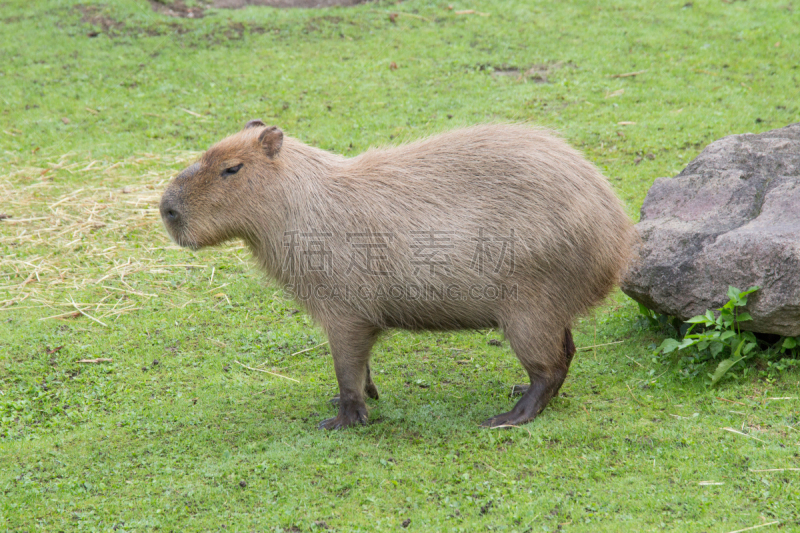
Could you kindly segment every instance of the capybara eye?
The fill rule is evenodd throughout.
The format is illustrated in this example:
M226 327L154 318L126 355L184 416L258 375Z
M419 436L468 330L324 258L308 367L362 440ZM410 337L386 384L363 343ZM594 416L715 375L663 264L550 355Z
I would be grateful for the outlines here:
M222 172L222 176L225 177L235 174L242 168L243 164L240 164L227 168Z

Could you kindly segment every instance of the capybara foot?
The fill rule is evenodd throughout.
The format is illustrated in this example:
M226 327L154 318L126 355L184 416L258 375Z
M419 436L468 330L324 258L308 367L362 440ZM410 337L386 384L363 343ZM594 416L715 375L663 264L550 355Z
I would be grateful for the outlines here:
M523 395L511 411L497 415L488 419L482 423L483 427L515 426L531 421L544 409L563 382L566 375L566 369L548 378L541 378L533 382L528 386Z
M534 419L536 415L534 415L518 412L515 408L514 410L494 416L484 421L481 425L483 427L493 428L509 426L517 426L529 422Z
M339 429L357 424L366 425L368 416L366 406L363 402L359 404L355 402L340 403L340 409L339 413L336 417L327 419L319 423L318 429Z

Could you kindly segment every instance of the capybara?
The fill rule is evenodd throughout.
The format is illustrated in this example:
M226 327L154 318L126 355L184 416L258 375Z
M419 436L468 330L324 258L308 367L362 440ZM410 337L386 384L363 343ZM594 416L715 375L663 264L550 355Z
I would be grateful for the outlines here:
M438 330L501 328L530 379L530 385L511 411L489 418L482 425L493 427L526 423L538 415L562 385L575 350L570 329L572 320L600 302L613 289L628 259L635 232L606 179L574 149L548 131L519 125L481 125L448 132L402 146L370 150L350 159L307 145L253 119L241 131L217 143L170 182L160 203L160 212L168 232L179 245L195 249L241 238L249 247L261 268L302 304L327 334L340 392L338 416L320 422L319 428L338 428L368 421L365 396L379 397L369 371L370 351L381 331L391 328Z

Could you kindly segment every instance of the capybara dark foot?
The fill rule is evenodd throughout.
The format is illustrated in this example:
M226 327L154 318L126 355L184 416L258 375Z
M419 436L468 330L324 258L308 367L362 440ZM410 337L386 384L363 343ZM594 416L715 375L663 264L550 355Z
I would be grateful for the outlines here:
M511 411L494 416L484 421L481 425L483 427L494 428L510 426L517 426L528 422L534 419L535 415L531 416L530 414L520 413L516 413L514 409Z
M535 394L536 386L529 386L526 392L511 411L494 416L484 421L480 426L485 427L494 428L506 426L517 426L532 421L545 407L549 398L544 399L540 394ZM533 389L534 393L530 393Z
M566 375L566 369L552 376L540 378L528 386L522 397L511 411L497 415L488 419L482 423L483 427L517 426L531 421L544 409L563 382Z
M366 425L368 416L366 406L363 402L359 403L355 402L340 403L340 409L339 414L335 417L324 420L318 424L318 429L339 429L357 424Z

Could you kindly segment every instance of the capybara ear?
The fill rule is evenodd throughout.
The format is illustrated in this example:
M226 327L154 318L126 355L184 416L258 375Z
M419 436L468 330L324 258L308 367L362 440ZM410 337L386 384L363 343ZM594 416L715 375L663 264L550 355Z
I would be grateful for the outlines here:
M259 119L254 119L248 121L243 129L247 129L255 127L262 127L267 125L261 120Z
M278 128L274 126L269 126L259 136L259 141L267 156L274 159L280 150L283 142L283 132Z

